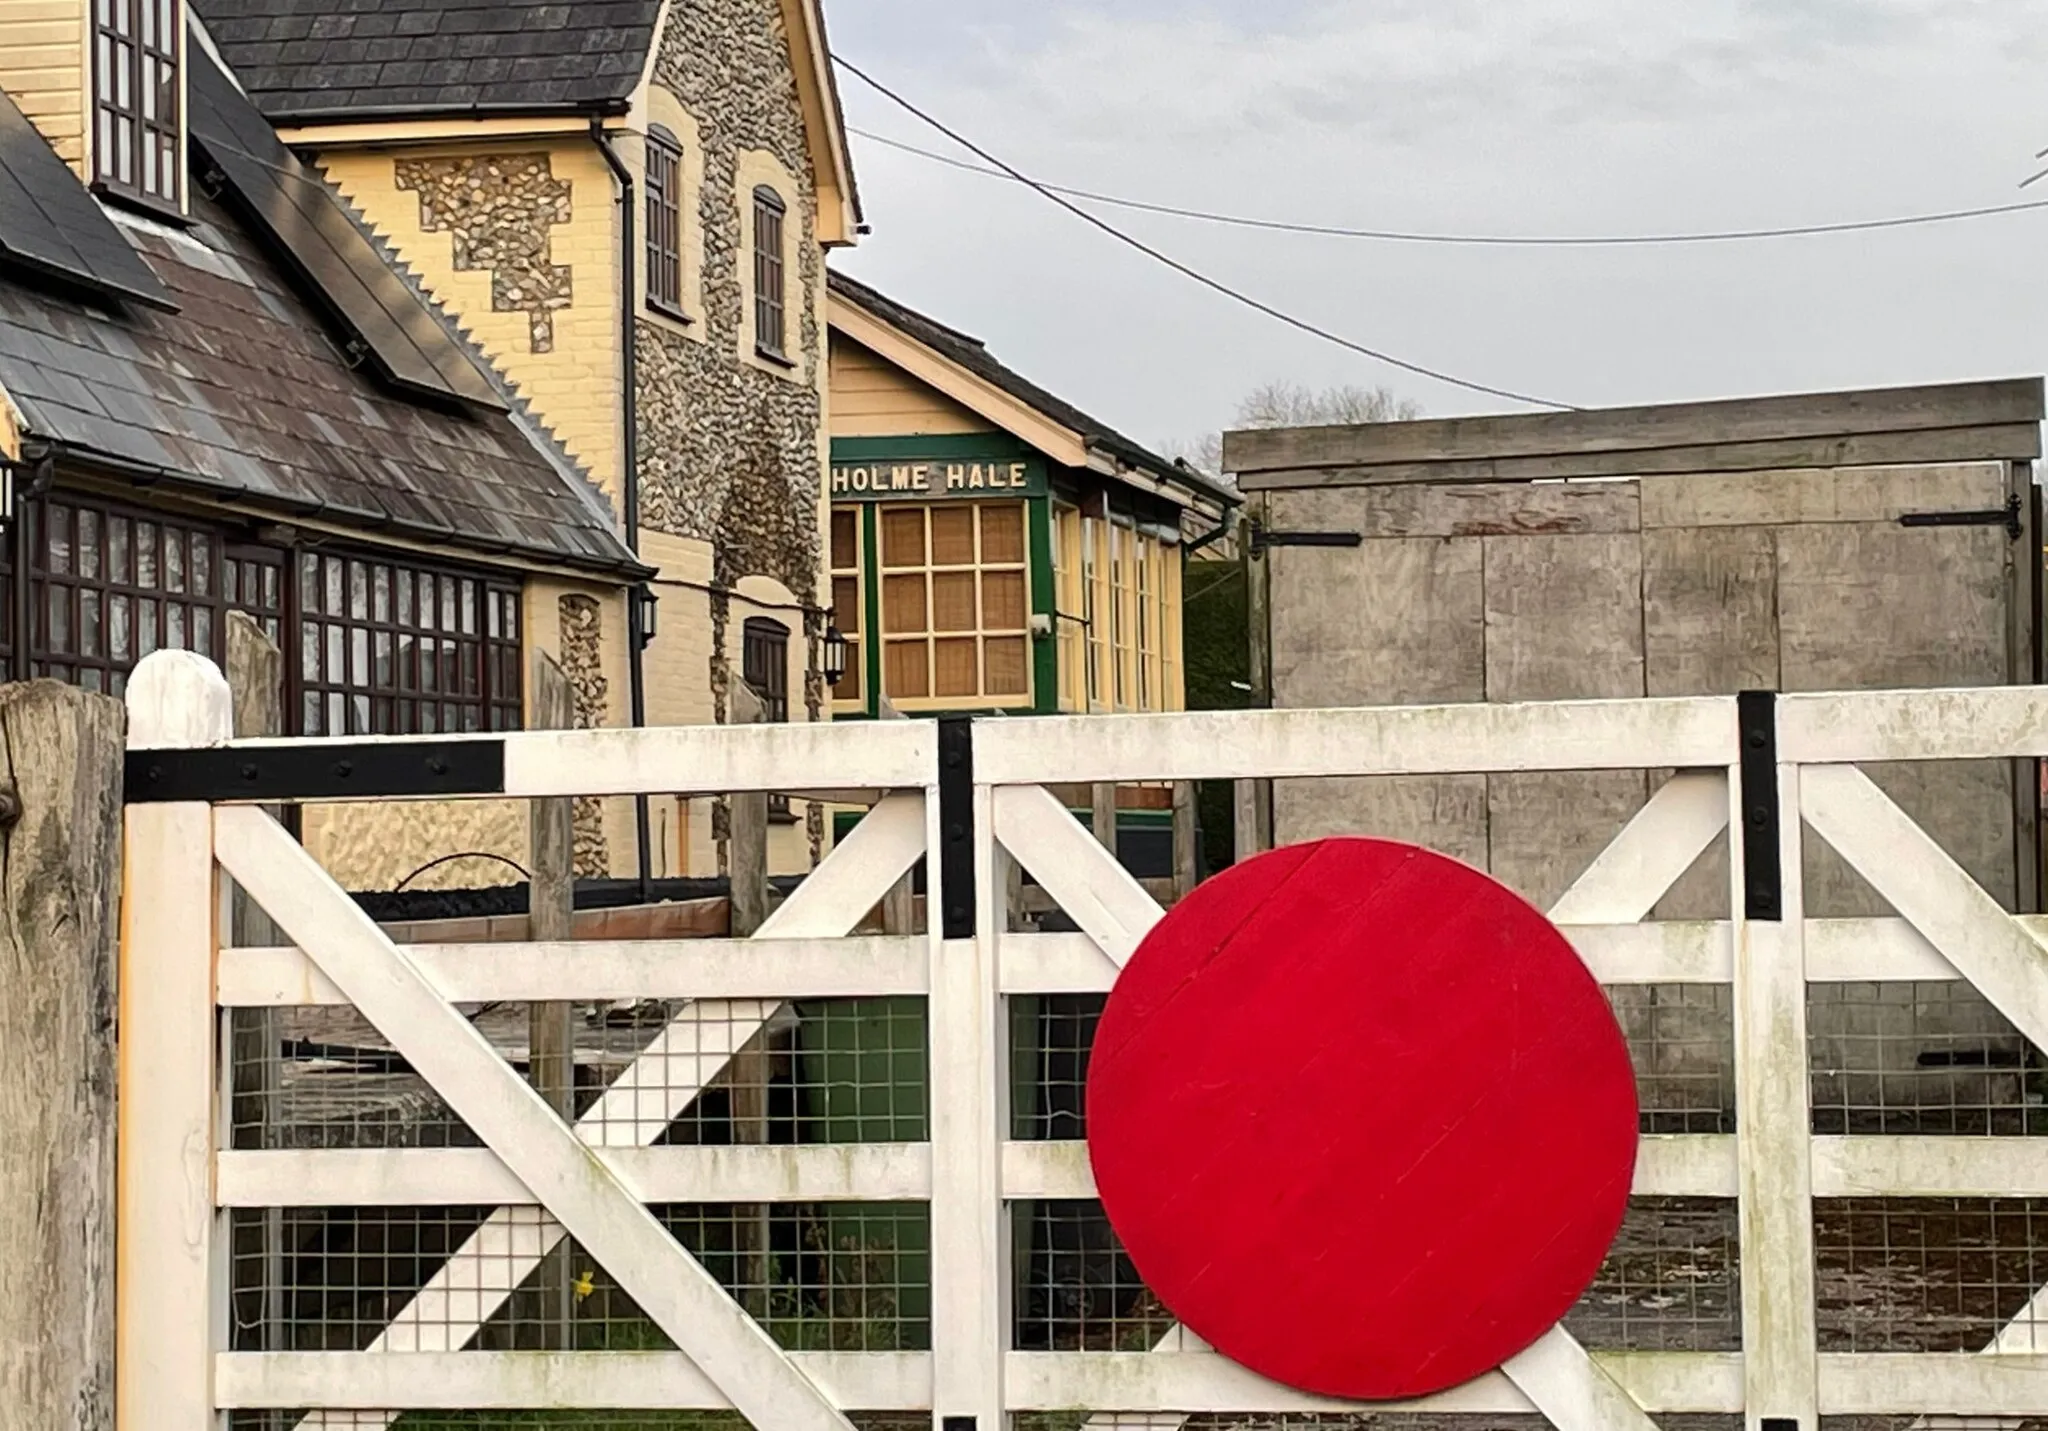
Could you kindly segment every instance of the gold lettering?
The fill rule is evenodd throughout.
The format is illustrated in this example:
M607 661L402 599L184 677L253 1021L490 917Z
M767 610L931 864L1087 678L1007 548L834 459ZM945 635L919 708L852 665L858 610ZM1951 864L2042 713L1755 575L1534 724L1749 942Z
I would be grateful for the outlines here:
M915 490L921 493L928 492L930 488L931 464L925 463L920 463L913 469Z
M842 467L834 467L831 473L830 490L833 495L843 494L850 490L850 474L848 470Z
M1010 466L1010 488L1022 490L1028 486L1025 464L1015 463Z
M986 490L988 483L986 474L982 464L972 464L969 468L967 486L973 490Z
M945 489L950 492L963 489L965 480L965 468L960 464L948 464L945 469Z

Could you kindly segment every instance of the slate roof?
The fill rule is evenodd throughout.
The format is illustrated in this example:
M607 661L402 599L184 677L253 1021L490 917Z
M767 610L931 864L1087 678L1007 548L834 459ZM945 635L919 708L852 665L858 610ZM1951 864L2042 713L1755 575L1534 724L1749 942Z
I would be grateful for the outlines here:
M253 231L195 184L188 230L121 214L109 225L149 267L176 311L153 310L86 293L0 254L0 382L24 417L27 437L53 443L67 465L242 504L286 518L313 518L362 531L622 576L648 574L615 534L609 506L494 370L422 296L421 312L469 356L506 411L422 401L376 377L374 364L351 360L311 300L315 296L272 238ZM366 244L358 261L383 264L418 296L417 286L380 245Z
M265 114L275 122L559 111L620 112L644 69L660 9L659 0L200 0L196 6L224 59Z
M847 299L879 321L903 333L1100 448L1156 476L1230 506L1241 505L1242 497L1234 490L1189 467L1183 466L1146 448L1008 368L989 352L984 342L892 300L875 289L834 270L827 275L831 292Z

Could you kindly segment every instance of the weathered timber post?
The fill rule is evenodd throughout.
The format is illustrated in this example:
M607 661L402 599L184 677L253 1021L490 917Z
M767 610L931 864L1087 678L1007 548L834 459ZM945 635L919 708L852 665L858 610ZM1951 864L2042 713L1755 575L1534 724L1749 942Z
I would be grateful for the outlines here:
M1272 708L1270 597L1270 556L1253 556L1248 542L1244 549L1247 613L1248 661L1252 708ZM1234 782L1234 857L1238 862L1271 848L1275 837L1273 826L1273 782L1269 779L1241 779ZM1254 497L1245 517L1263 522L1266 515L1264 497Z
M729 793L730 937L750 938L767 919L769 891L767 873L768 795L764 790ZM772 1075L766 1028L735 1053L728 1066L727 1084L735 1144L764 1147L768 1141L768 1086ZM764 1205L743 1205L734 1208L736 1250L742 1254L742 1283L749 1308L757 1317L766 1315L769 1275L769 1209ZM729 700L729 722L736 725L758 725L766 719L766 706L743 681L733 686Z
M529 941L566 943L572 936L574 909L574 800L566 796L531 800L529 823ZM567 1122L575 1121L575 1031L573 1005L568 1002L536 1002L529 1006L529 1081ZM571 1349L575 1307L570 1249L566 1241L550 1255L538 1284L543 1302L539 1325L544 1350ZM529 728L561 731L574 726L573 693L562 667L546 652L535 652L532 662Z
M1115 855L1117 851L1117 785L1113 783L1095 783L1091 788L1091 827L1095 838Z
M1174 895L1175 903L1188 897L1198 883L1200 854L1197 827L1197 786L1191 781L1176 781L1172 790L1172 844Z
M0 687L0 1143L0 1422L23 1431L106 1431L113 1426L115 1334L115 973L119 920L124 712L119 702L46 681Z
M268 1151L278 1147L277 1102L281 1087L279 1017L274 1008L235 1009L230 1016L232 1070L231 1134ZM251 616L235 610L226 618L227 678L233 704L233 731L238 738L276 737L282 733L282 653ZM283 1209L266 1208L260 1220L236 1231L238 1319L260 1323L263 1351L291 1350L286 1333ZM234 944L241 947L272 947L287 942L267 914L238 886L233 887L231 925Z

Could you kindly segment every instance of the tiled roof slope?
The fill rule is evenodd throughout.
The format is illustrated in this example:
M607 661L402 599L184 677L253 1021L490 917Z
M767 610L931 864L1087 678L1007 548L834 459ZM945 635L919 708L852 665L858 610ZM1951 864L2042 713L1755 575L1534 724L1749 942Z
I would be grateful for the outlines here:
M1241 504L1240 494L1195 470L1158 455L1025 378L996 359L983 342L901 304L870 287L835 270L829 273L830 289L877 319L972 373L1055 422L1132 465L1231 506Z
M275 121L438 114L451 116L505 111L621 107L643 72L660 7L656 0L287 0L200 0L196 7L226 61L264 113Z
M0 382L19 407L33 436L54 441L79 462L291 516L312 517L377 533L623 575L643 571L614 533L602 504L523 414L464 412L414 401L380 384L344 356L322 322L263 247L221 207L195 192L191 228L182 232L123 217L118 224L179 305L176 314L133 309L115 314L0 270Z

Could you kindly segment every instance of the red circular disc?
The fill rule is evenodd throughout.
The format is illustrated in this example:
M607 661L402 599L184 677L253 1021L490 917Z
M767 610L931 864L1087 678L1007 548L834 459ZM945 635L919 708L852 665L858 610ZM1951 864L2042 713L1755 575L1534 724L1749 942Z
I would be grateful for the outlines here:
M1628 1049L1603 993L1563 936L1536 910L1487 875L1421 848L1376 839L1334 839L1265 853L1205 883L1164 917L1122 971L1099 1024L1086 1086L1089 1156L1108 1217L1148 1288L1191 1330L1243 1366L1295 1389L1356 1400L1394 1400L1439 1392L1494 1369L1552 1328L1592 1282L1624 1216L1637 1146L1638 1108Z

